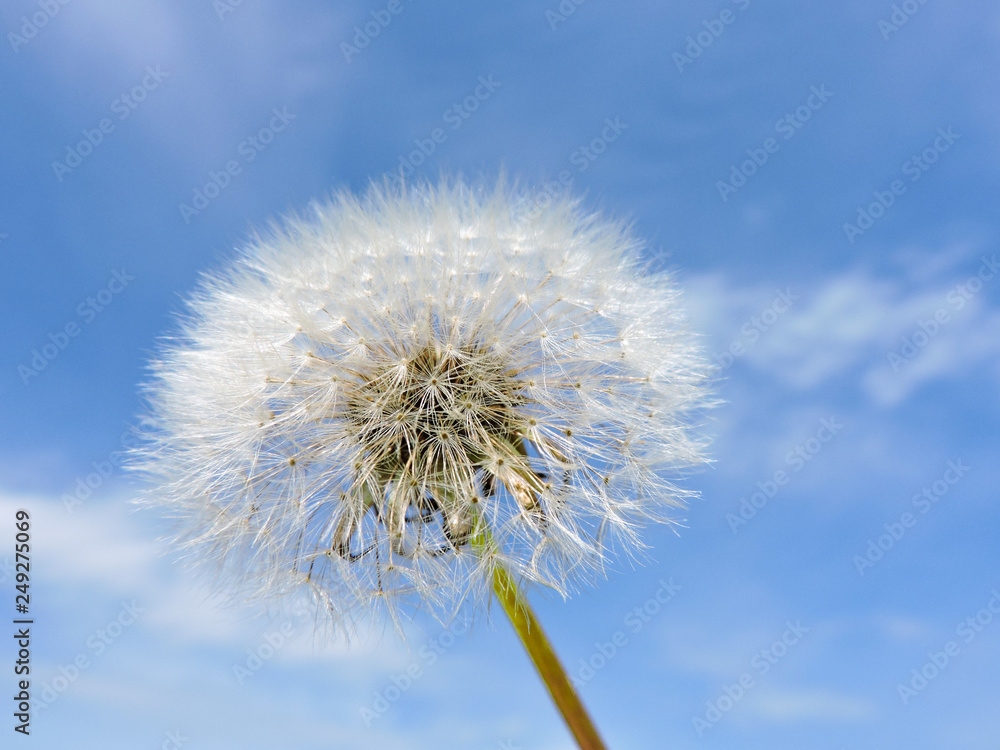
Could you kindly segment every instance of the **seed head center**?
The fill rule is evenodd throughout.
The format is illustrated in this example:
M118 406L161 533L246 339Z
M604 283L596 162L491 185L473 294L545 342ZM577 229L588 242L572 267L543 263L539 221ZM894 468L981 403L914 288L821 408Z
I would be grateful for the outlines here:
M545 522L538 495L548 489L544 476L533 469L525 436L537 422L522 412L530 400L524 393L524 386L504 359L486 346L425 346L400 358L398 354L374 364L348 396L346 415L360 444L362 459L356 470L358 491L369 509L374 501L376 519L385 525L398 553L410 554L404 540L408 524L439 524L445 544L433 554L467 545L478 523L477 503L506 489L522 510ZM337 540L338 548L352 549L348 537Z
M381 482L415 479L422 487L449 485L464 478L471 479L487 460L521 444L517 434L525 420L517 411L526 401L522 393L522 383L511 375L501 358L486 348L478 346L446 347L425 346L407 356L403 367L398 360L375 364L351 397L347 416L355 427L365 455Z

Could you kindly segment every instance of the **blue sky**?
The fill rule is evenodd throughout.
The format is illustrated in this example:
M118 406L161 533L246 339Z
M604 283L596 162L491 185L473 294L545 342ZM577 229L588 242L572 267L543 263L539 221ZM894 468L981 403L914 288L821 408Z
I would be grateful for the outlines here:
M572 744L507 624L482 622L457 638L418 618L406 645L390 631L363 631L352 643L316 641L306 622L218 606L156 540L166 527L128 505L136 490L116 467L123 434L137 414L144 365L201 271L218 267L252 230L339 187L357 190L403 163L419 176L512 174L528 185L563 179L589 206L632 220L657 263L676 269L707 350L720 365L719 395L728 403L711 414L714 465L688 482L700 491L681 531L649 529L650 561L638 568L619 564L603 584L563 602L532 594L551 637L571 672L600 664L580 690L611 748L994 748L1000 729L1000 567L996 554L1000 381L1000 198L999 9L991 2L630 2L457 4L408 2L311 2L11 1L0 10L0 321L0 552L4 597L12 600L13 511L33 513L33 679L55 697L32 721L32 745L42 748L503 748L566 750ZM361 714L389 692L388 709L367 723ZM4 684L13 687L10 641L2 648Z

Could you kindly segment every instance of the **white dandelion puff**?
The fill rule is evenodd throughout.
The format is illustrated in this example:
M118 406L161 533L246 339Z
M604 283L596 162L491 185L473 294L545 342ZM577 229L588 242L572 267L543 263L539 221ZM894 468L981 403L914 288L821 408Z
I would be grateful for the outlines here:
M707 365L686 326L677 287L666 273L644 273L640 245L622 225L587 212L568 198L538 211L538 195L501 186L489 191L460 183L395 190L373 187L361 200L346 193L252 242L228 269L205 277L176 336L165 344L148 387L147 441L134 462L155 486L145 500L177 517L177 539L195 561L210 562L231 591L262 600L306 591L339 621L386 603L392 616L403 603L442 611L491 595L493 570L500 564L516 579L551 587L564 594L601 571L609 557L641 548L638 531L646 521L669 521L689 493L672 483L685 469L704 462L703 444L692 435L691 421L706 402Z

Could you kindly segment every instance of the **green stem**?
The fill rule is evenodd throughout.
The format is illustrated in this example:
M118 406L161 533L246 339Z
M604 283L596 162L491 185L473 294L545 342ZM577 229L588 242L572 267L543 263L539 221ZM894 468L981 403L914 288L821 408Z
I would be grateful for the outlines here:
M493 589L513 626L581 750L607 750L528 602L510 573L499 562L493 565ZM482 534L472 541L481 551L486 549L494 543L486 531L484 539Z

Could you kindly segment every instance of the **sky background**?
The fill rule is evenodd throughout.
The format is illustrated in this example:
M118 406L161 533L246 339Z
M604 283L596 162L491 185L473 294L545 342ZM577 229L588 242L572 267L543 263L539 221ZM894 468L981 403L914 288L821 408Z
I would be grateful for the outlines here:
M610 748L874 750L889 747L995 749L1000 735L1000 564L997 559L1000 389L1000 99L1000 10L995 2L605 2L401 3L347 2L9 0L0 9L0 550L3 612L13 616L14 510L32 513L32 690L41 702L24 745L40 748L454 748L564 750L574 746L509 626L500 618L456 637L418 617L406 645L391 631L362 632L350 643L317 641L306 621L220 607L157 540L167 527L129 507L136 488L118 467L123 436L138 413L143 367L202 271L218 268L251 231L338 188L358 190L404 164L418 176L509 174L532 186L564 176L589 207L632 220L657 264L677 270L695 326L719 367L718 393L727 403L710 414L714 464L687 483L701 492L680 531L649 529L650 559L642 568L618 564L601 585L564 601L531 595L569 671L589 678L580 690ZM238 172L195 215L181 209L233 160ZM0 648L3 694L14 690L12 638ZM437 127L445 134L427 158L411 156ZM10 703L0 733L14 746ZM677 589L667 605L655 602L665 582Z

